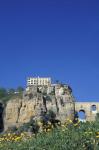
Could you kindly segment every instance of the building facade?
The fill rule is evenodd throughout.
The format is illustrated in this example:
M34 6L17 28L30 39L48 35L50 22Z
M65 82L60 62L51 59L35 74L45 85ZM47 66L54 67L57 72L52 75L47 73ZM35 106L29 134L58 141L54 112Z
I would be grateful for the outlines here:
M39 77L29 77L27 80L27 87L30 86L34 86L32 85L38 86L36 85L41 86L46 86L51 85L51 78L49 77L46 78L42 77L43 78Z

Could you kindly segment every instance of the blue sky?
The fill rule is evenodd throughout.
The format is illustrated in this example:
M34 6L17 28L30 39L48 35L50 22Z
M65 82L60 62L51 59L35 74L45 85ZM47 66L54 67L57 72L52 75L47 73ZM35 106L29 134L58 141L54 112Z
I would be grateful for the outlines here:
M31 76L51 76L53 79L53 81L60 80L61 82L69 84L73 88L73 93L77 100L84 101L99 101L99 0L82 0L84 1L76 0L30 0L4 0L0 2L0 87L7 87L5 88L16 87L20 85L25 86L26 84L26 77Z

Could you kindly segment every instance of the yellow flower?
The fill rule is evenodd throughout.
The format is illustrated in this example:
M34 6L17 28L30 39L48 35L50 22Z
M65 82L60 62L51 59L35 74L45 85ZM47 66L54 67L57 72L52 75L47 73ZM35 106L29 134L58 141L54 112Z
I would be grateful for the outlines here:
M42 126L42 124L39 120L38 125L41 126Z
M48 121L48 124L51 125L51 122Z
M96 132L96 134L99 134L99 132Z
M52 129L47 129L47 132L50 132L51 130Z
M97 135L96 138L99 138L99 135Z
M65 125L61 125L61 127L65 127Z
M11 136L10 132L9 134L8 132L8 136Z
M72 123L72 120L69 120L70 123Z
M23 133L21 133L21 136L24 137L26 135Z
M76 126L79 124L77 123L75 124L73 125Z

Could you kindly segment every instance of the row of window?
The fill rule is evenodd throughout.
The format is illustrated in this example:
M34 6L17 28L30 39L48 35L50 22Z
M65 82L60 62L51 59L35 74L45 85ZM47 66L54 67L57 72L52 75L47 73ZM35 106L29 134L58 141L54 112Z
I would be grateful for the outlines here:
M28 84L48 84L50 82L45 80L39 81L34 80L32 81L28 81Z

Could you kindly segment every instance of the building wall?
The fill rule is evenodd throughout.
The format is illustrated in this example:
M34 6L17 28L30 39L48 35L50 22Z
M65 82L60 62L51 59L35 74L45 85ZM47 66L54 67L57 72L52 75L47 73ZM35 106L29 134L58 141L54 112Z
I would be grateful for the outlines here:
M51 83L51 78L50 77L46 78L35 77L31 77L27 79L27 86L36 85L50 85Z
M87 121L94 121L97 113L99 113L99 102L75 102L75 110L76 112L83 111L85 112L86 120ZM96 110L94 111L92 111L92 106L96 106Z

